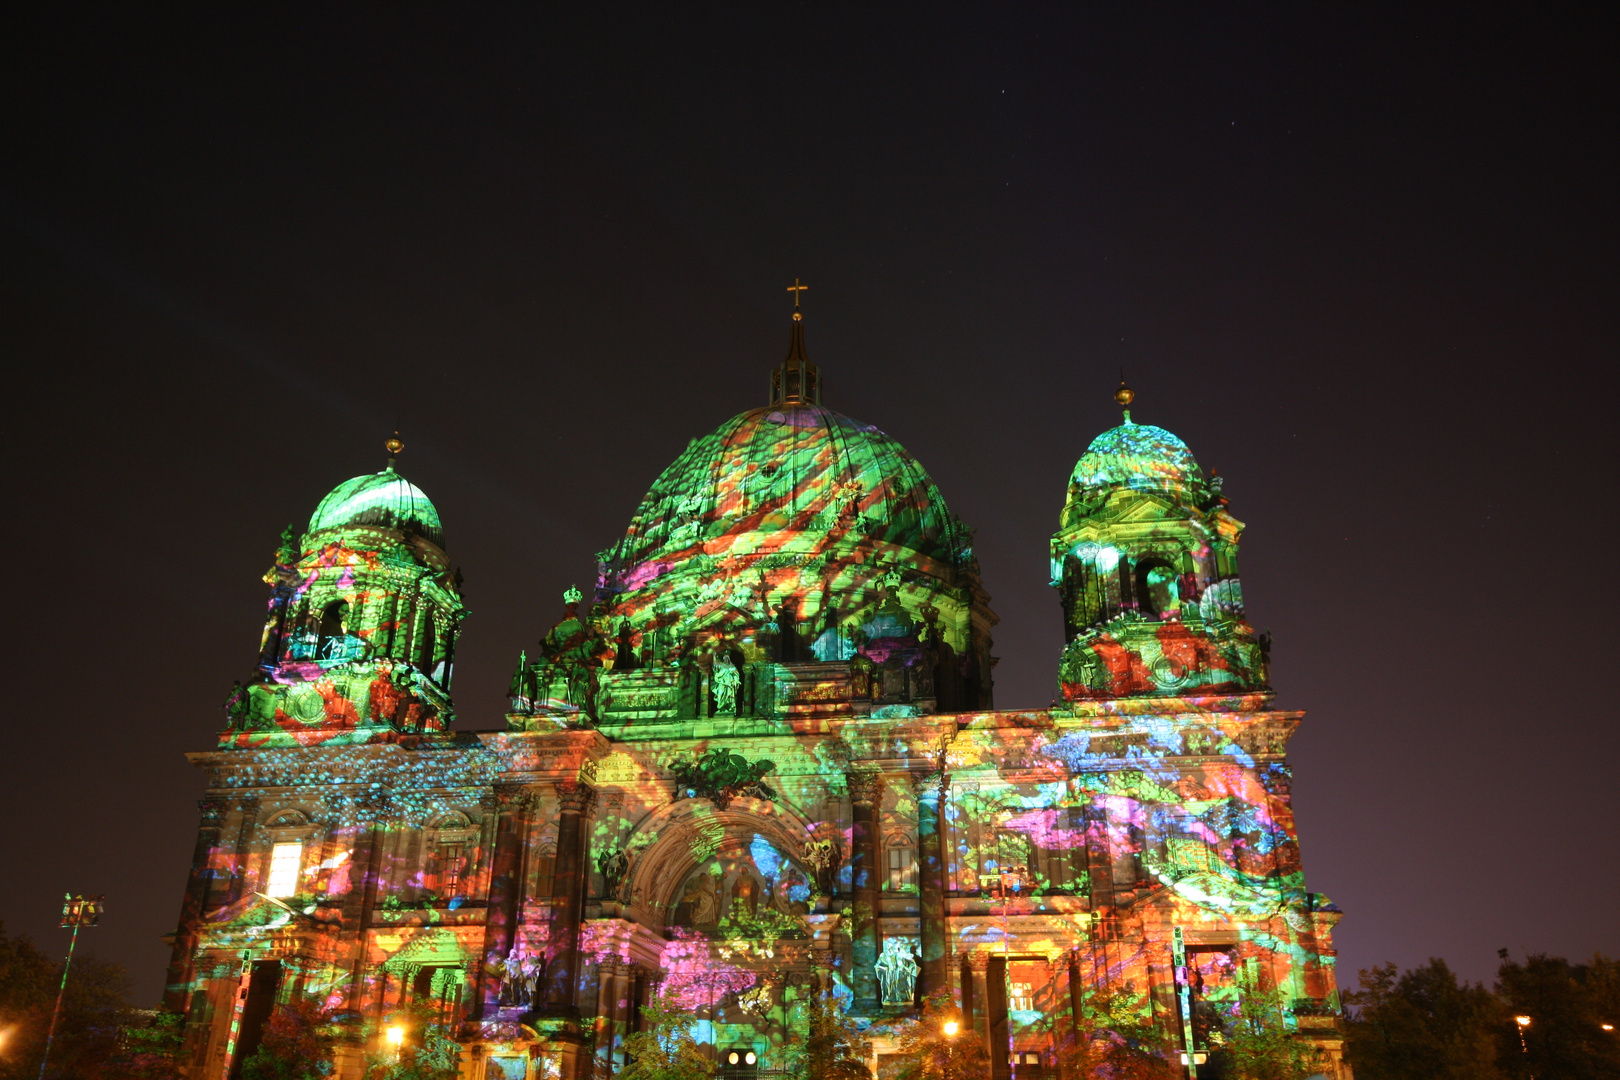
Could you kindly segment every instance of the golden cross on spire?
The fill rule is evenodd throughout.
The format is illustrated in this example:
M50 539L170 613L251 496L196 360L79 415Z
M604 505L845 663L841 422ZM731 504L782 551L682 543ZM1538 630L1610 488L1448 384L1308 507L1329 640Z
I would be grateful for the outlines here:
M796 311L800 306L800 294L804 291L808 289L808 285L802 285L796 276L794 285L787 288L788 291L794 294L794 302Z

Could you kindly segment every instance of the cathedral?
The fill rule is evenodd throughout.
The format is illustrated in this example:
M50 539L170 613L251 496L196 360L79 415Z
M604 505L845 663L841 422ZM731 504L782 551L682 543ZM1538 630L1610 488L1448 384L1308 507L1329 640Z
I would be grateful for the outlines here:
M648 1006L662 999L688 1015L724 1077L785 1076L808 998L830 995L861 1028L874 1076L894 1072L897 1026L932 998L955 1003L965 1037L986 1047L993 1080L1067 1080L1064 1051L1097 1001L1127 1012L1194 1076L1246 997L1274 1002L1277 1022L1343 1079L1332 931L1340 911L1304 885L1285 749L1303 714L1272 708L1267 640L1246 621L1237 557L1242 531L1217 478L1169 430L1131 420L1132 391L1119 387L1122 422L1082 447L1066 491L1052 491L1057 527L1047 555L1066 630L1049 709L994 708L993 614L967 527L952 514L924 466L882 430L827 408L796 302L787 354L770 375L768 400L699 435L654 482L621 536L600 554L593 591L570 590L514 665L505 717L459 717L451 690L464 606L435 505L397 470L397 435L384 470L340 483L276 550L256 670L230 692L217 748L189 755L208 783L166 983L166 1005L185 1014L185 1075L233 1080L277 1009L312 1004L338 1033L333 1076L358 1080L371 1064L435 1040L468 1080L579 1080L617 1073Z

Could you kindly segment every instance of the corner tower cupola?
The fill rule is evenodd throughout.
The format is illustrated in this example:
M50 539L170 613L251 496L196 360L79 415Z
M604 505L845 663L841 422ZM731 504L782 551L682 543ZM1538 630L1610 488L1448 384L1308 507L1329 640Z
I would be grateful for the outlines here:
M233 691L222 741L231 746L365 742L381 734L442 730L451 719L450 682L461 617L460 576L447 559L439 513L424 493L395 471L396 457L405 447L396 434L385 443L389 456L385 470L346 481L322 499L300 541L291 527L284 533L274 566L263 578L272 589L254 681Z
M1060 687L1065 700L1242 692L1266 689L1265 646L1245 620L1236 551L1244 525L1227 513L1217 477L1206 479L1186 443L1165 429L1132 421L1129 409L1135 393L1122 383L1114 398L1124 410L1121 424L1097 436L1076 465L1051 551L1052 581L1062 600L1067 641L1061 666Z
M818 371L814 363L809 360L805 351L802 312L800 308L800 294L809 288L795 279L795 285L787 288L795 296L789 347L786 357L772 372L769 404L773 406L785 404L821 404L821 386Z

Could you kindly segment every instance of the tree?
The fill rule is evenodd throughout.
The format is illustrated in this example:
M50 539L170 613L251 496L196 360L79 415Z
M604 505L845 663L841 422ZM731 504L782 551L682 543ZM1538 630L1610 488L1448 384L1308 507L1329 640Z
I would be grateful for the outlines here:
M679 1008L678 1003L665 992L641 1009L644 1029L626 1036L623 1047L631 1063L618 1073L619 1080L703 1080L716 1074L715 1064L705 1056L692 1031L696 1020Z
M1352 1010L1346 1028L1346 1058L1359 1080L1498 1080L1504 1075L1496 1065L1508 1021L1503 1005L1482 986L1459 982L1443 960L1431 958L1427 965L1399 974L1392 963L1359 972L1360 989L1344 995Z
M1276 987L1249 981L1243 988L1237 1013L1223 1037L1223 1055L1226 1060L1226 1076L1233 1080L1298 1080L1322 1069L1326 1063L1318 1050L1290 1030L1279 992Z
M897 1080L978 1080L990 1074L990 1062L982 1042L958 1009L953 1007L948 994L937 994L927 1000L919 1018L900 1026L897 1053L906 1060L897 1075ZM950 1024L955 1024L954 1034L946 1034Z
M1064 1076L1106 1077L1110 1080L1172 1080L1183 1075L1167 1054L1161 1031L1154 1025L1146 996L1129 984L1111 991L1088 986L1081 995L1081 1009L1072 1038L1059 1053Z
M319 1002L309 997L298 996L276 1008L266 1021L258 1048L243 1063L242 1080L319 1080L332 1072L332 1059L336 1037L331 1028L333 1014Z
M53 1080L98 1080L122 1075L114 1069L120 1033L129 1016L127 979L122 968L82 954L74 958L50 1055L49 1077ZM0 1031L7 1032L5 1052L0 1057L0 1080L33 1080L37 1077L62 976L62 964L41 951L28 937L8 938L0 925Z
M120 1039L120 1050L113 1064L115 1075L128 1080L179 1080L185 1018L182 1013L161 1007L153 1013L125 1026Z
M386 1059L369 1061L366 1080L454 1080L460 1073L461 1047L449 1034L443 1021L440 1003L430 1000L415 1002L394 1019L404 1030L404 1038L396 1061L391 1052Z
M806 999L803 1008L804 1029L802 1041L796 1041L788 1048L786 1064L793 1075L812 1077L818 1080L870 1080L871 1074L865 1063L860 1034L831 995L812 990Z
M1510 1016L1528 1016L1522 1048L1515 1033L1505 1037L1501 1063L1508 1076L1558 1077L1562 1080L1606 1080L1620 1076L1620 1044L1615 1033L1601 1029L1616 1006L1616 984L1620 979L1616 964L1599 954L1590 965L1572 965L1563 958L1537 954L1527 957L1523 964L1505 960L1499 969L1496 989ZM1511 1032L1511 1019L1502 1027Z

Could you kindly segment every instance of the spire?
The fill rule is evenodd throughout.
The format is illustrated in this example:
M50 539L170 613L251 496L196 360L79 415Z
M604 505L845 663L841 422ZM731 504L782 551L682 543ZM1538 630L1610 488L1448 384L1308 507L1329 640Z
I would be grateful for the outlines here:
M1123 413L1123 424L1133 424L1129 408L1135 397L1134 390L1127 386L1122 375L1119 388L1114 393L1114 399L1121 405Z
M386 470L390 472L394 471L395 458L403 451L405 445L399 437L399 433L396 429L392 436L384 444L389 455Z
M786 290L794 294L794 304L788 353L771 375L770 405L810 403L821 404L821 387L817 368L808 358L805 350L800 295L809 288L796 278L795 283Z

